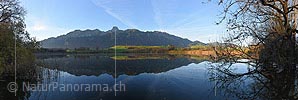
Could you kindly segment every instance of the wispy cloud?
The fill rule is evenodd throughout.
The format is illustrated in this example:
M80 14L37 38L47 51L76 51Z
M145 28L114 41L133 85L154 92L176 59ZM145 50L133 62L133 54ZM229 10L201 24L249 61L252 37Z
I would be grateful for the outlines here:
M166 28L170 26L168 21L167 19L175 17L178 17L174 15L176 14L175 12L178 8L178 6L176 2L178 0L172 0L168 1L164 0L151 0L151 2L152 10L154 15L154 19L156 23L160 30L164 30Z
M122 0L121 2L112 0L92 0L93 3L97 6L103 8L105 12L113 17L118 20L125 25L126 25L131 28L137 28L137 24L136 26L133 22L129 21L130 16L134 16L130 14L130 11L123 9L116 9L110 6L113 5L115 4L113 3L124 3L129 1L124 1ZM126 5L128 4L124 4L121 6Z
M198 16L203 15L198 12L199 11L194 11L191 9L182 9L187 11L182 11L180 10L184 7L186 7L189 5L181 5L180 6L181 2L180 0L169 0L165 1L157 0L151 0L151 3L155 21L159 27L160 30L164 30L175 29L180 28L178 29L185 28L194 27L194 25L199 24L202 19L201 20ZM181 11L178 11L179 10Z

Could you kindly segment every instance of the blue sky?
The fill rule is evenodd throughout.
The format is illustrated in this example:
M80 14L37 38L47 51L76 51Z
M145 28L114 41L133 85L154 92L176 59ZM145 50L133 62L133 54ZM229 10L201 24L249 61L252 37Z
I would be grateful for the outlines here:
M85 30L86 29L98 29L104 31L110 30L114 25L122 29L128 29L133 28L145 31L152 31L154 30L167 32L171 34L192 40L198 40L204 42L211 42L218 39L225 31L225 25L215 25L216 21L218 21L221 8L215 3L217 2L201 3L209 0L22 0L21 3L27 11L26 17L27 30L32 36L37 38L37 40L42 40L51 37L55 37L77 29Z

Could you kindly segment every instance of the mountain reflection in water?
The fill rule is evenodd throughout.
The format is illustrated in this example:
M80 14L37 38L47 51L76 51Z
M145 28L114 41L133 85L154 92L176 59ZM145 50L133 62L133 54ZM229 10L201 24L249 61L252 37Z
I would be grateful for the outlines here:
M235 63L230 66L216 67L211 66L218 64L210 62L201 57L165 55L150 55L146 54L138 55L133 54L127 55L120 55L116 57L112 55L94 54L74 54L68 55L60 54L52 55L37 55L36 67L17 69L18 74L17 79L18 87L22 87L22 82L29 82L33 84L41 83L44 86L55 82L59 84L106 84L112 87L115 83L120 83L125 84L125 91L116 91L117 97L114 91L61 91L57 90L49 91L27 91L22 88L18 88L17 96L7 91L7 84L12 81L14 76L10 76L6 73L2 73L1 80L6 80L0 83L0 100L83 100L156 100L216 100L236 100L240 99L247 100L253 99L268 100L275 99L277 100L282 99L289 100L297 98L297 75L295 70L283 70L279 68L269 67L255 70L254 64L240 63ZM117 62L117 74L115 75L115 59ZM22 74L22 72L27 72L27 74Z
M116 57L108 55L42 55L38 56L38 62L43 69L43 83L56 82L64 84L108 84L112 87L115 78L114 67L115 60L117 60L117 72L116 81L126 85L126 91L117 92L117 96L115 96L114 92L102 92L98 91L94 92L63 92L59 91L45 92L32 92L29 99L53 99L57 100L66 99L78 99L76 100L84 99L109 100L113 99L126 100L150 100L154 99L163 100L182 100L187 99L191 100L204 99L220 99L221 95L214 96L214 91L213 89L214 83L209 81L206 69L206 62L205 58L185 56L161 55L150 55L145 54L141 55L121 55Z
M43 65L44 63L43 67L51 69L56 69L62 71L64 71L77 76L86 75L88 76L93 75L97 76L103 74L108 73L106 74L114 75L115 71L114 62L115 64L113 57L106 55L69 55L61 56L60 54L60 57L54 57L46 58L48 57L43 57L43 59L39 59L39 60ZM123 59L119 60L117 60L117 75L124 75L122 74L131 75L137 75L143 73L159 73L168 71L179 67L189 65L187 64L194 63L194 62L199 63L200 61L184 57L178 57L167 55L155 55L155 57L151 56L153 55L148 55L148 57L141 56L142 58L143 59L137 58L139 56L129 55L124 55L127 56L128 60Z

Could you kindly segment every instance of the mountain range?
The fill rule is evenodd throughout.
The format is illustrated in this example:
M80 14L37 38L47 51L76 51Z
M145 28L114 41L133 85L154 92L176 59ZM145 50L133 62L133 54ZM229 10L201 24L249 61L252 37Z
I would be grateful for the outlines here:
M135 29L133 29L119 30L118 27L114 27L110 30L106 31L101 31L97 29L93 30L75 30L64 35L59 36L50 38L40 41L42 49L43 48L58 48L63 49L70 48L68 49L83 48L91 48L102 49L112 47L115 45L115 39L116 41L116 45L124 45L145 46L163 46L172 45L178 47L186 47L192 44L205 44L199 41L194 41L194 42L187 39L176 36L170 34L165 32L155 31L146 31L146 32Z

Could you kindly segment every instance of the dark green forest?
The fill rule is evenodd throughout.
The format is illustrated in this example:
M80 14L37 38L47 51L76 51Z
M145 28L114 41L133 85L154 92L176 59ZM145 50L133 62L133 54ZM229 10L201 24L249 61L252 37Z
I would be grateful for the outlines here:
M15 59L18 67L32 65L34 61L34 56L33 52L38 46L38 44L35 39L30 37L29 33L25 31L26 24L24 22L24 17L26 13L25 9L21 6L18 0L2 0L0 4L0 9L1 13L0 20L0 67L2 72L5 69L7 69L9 74L9 69L13 68L15 64Z

